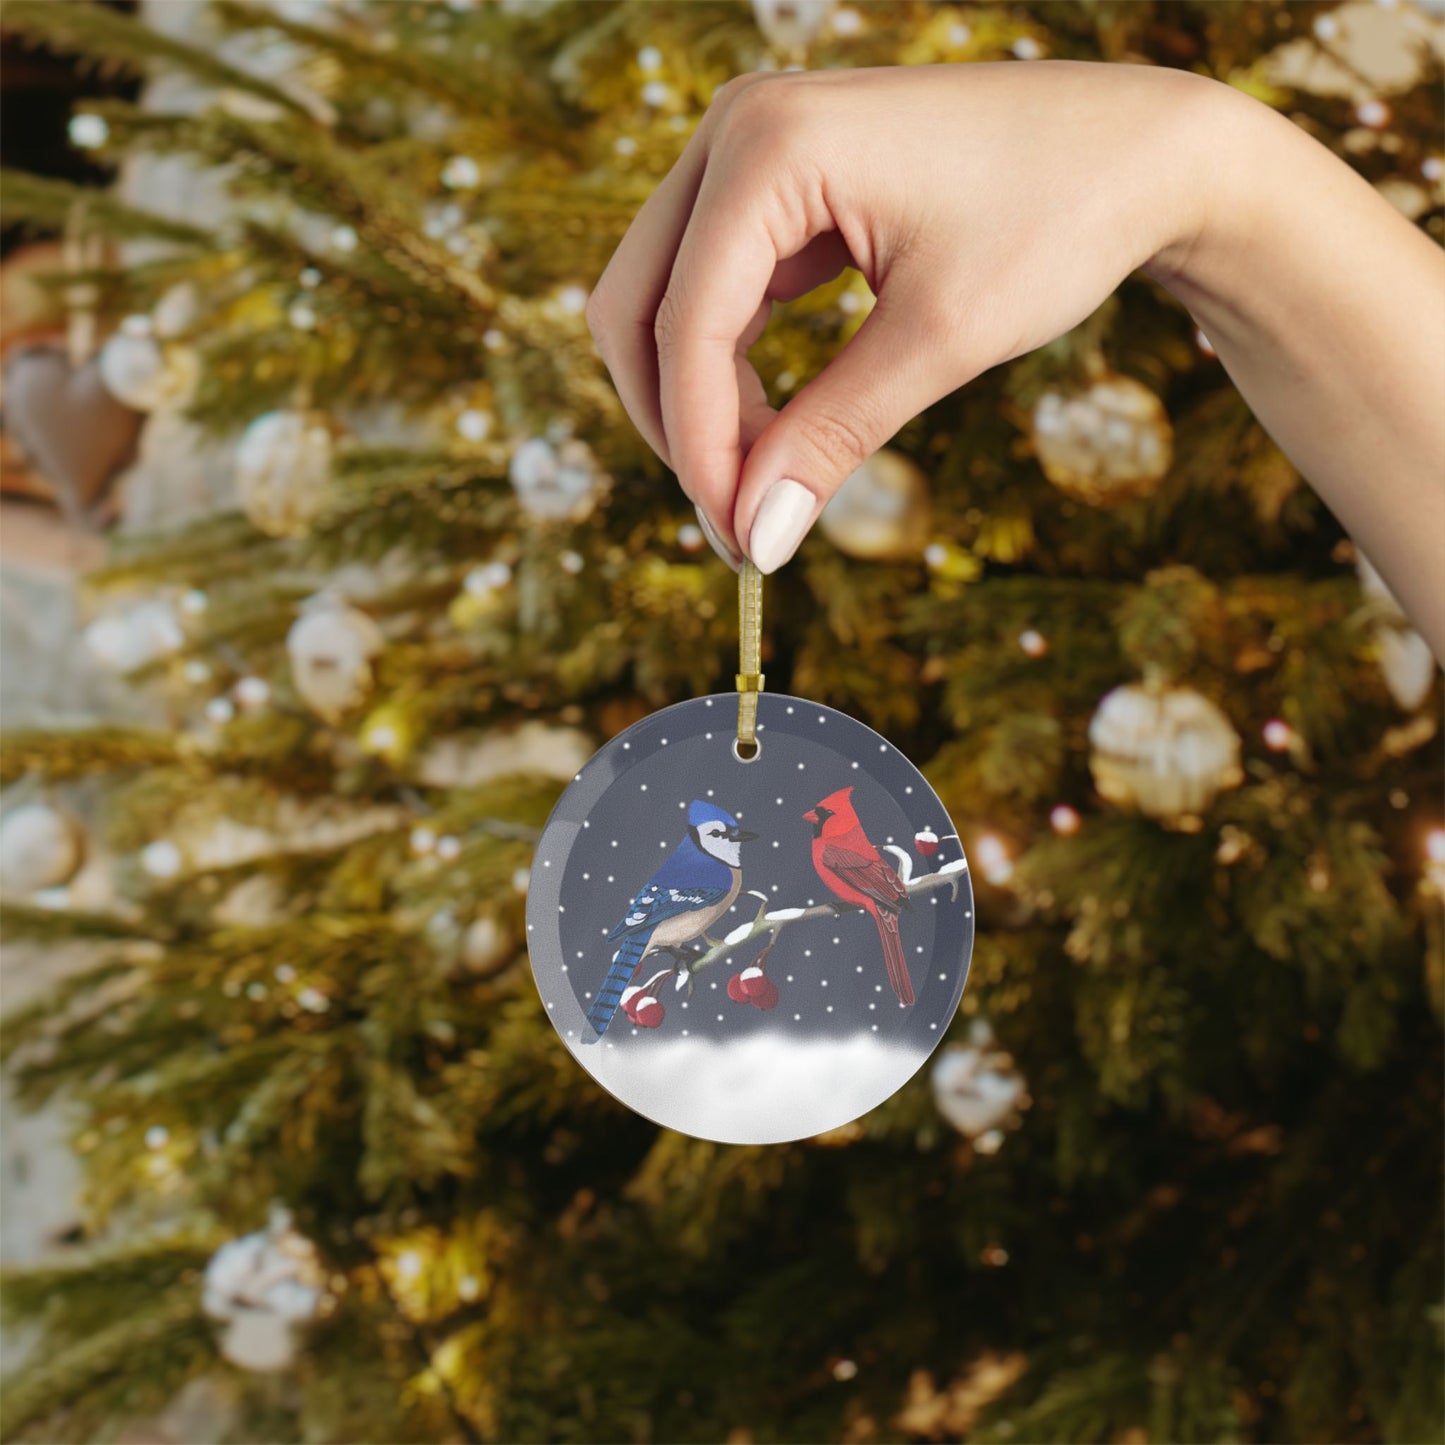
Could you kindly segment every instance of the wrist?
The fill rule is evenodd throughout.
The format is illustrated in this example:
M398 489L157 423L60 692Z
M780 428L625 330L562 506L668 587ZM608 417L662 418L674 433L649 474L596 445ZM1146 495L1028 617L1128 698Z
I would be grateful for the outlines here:
M1175 294L1192 310L1196 299L1202 302L1215 288L1216 279L1227 270L1225 258L1239 246L1241 231L1247 231L1268 187L1258 185L1261 175L1271 172L1271 151L1280 118L1256 101L1224 83L1190 73L1173 72L1179 87L1175 110L1176 124L1169 127L1171 154L1170 169L1178 184L1167 189L1167 211L1156 248L1140 269Z

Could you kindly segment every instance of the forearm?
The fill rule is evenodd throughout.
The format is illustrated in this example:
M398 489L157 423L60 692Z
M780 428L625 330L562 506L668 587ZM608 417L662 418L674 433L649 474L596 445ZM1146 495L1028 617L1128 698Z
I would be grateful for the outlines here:
M1205 192L1196 225L1144 268L1188 307L1256 416L1371 558L1438 656L1445 656L1445 255L1354 172L1285 119L1243 96L1220 89L1203 169Z

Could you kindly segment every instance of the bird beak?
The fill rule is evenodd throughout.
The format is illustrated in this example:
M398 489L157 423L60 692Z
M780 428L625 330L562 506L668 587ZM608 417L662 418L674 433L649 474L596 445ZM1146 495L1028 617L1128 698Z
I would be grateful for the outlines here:
M739 842L755 839L758 835L754 832L743 830L739 828L733 828L728 831L727 835L730 840Z
M819 820L817 816L816 810L810 810L802 815L803 820L813 824L817 824Z

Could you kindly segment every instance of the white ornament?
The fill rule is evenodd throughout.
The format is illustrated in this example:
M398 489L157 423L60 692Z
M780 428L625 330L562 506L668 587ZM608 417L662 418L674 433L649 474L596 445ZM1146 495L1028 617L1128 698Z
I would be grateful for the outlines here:
M462 942L462 960L471 971L483 975L493 973L511 957L513 952L512 939L493 917L483 914L468 926Z
M236 455L238 494L247 516L259 530L273 537L301 535L324 507L329 493L333 452L333 436L324 413L288 410L266 413L252 422L243 434Z
M503 589L510 583L512 576L512 569L507 563L498 561L481 565L472 569L467 573L463 583L464 589L473 596L482 596Z
M1398 706L1405 711L1413 711L1420 707L1429 695L1437 669L1437 663L1428 645L1420 634L1410 627L1405 613L1376 570L1363 553L1357 553L1357 571L1363 595L1378 606L1379 620L1372 632L1379 662L1387 687Z
M199 301L195 286L189 282L180 282L168 289L153 308L151 319L154 334L165 341L189 332L196 323L199 309Z
M591 511L604 480L591 451L582 441L568 438L556 444L545 438L538 437L522 442L513 454L509 468L509 478L523 508L535 518L580 520Z
M372 687L371 662L385 644L379 628L369 616L324 593L311 601L289 631L286 642L294 686L309 708L326 721L335 722L366 699Z
M198 358L191 348L179 345L164 346L148 331L144 334L123 330L107 339L99 354L97 364L101 378L108 392L124 405L145 412L185 406L193 393L199 374Z
M1220 791L1237 786L1244 778L1240 763L1240 738L1225 714L1209 699L1189 688L1131 684L1114 689L1103 699L1089 725L1090 765L1098 792L1109 802L1167 822L1194 817L1206 810Z
M119 673L129 673L156 662L180 649L184 645L185 635L170 604L161 599L149 599L97 619L86 627L83 636L88 651L106 666Z
M1095 381L1082 391L1068 395L1047 391L1036 404L1033 415L1034 446L1041 466L1049 480L1064 493L1097 506L1149 495L1168 471L1172 461L1173 433L1162 402L1147 387L1127 376L1111 375Z
M931 1085L936 1107L949 1124L969 1139L980 1140L1005 1125L1016 1123L1020 1112L1030 1104L1026 1082L1007 1053L998 1048L988 1025L979 1020L973 1027L968 1045L952 1044L941 1052L931 1071ZM990 1139L982 1152L993 1153L1002 1141Z
M227 1326L219 1344L223 1355L241 1368L266 1373L285 1368L295 1359L295 1326L316 1318L325 1299L324 1277L314 1245L292 1228L288 1212L274 1208L267 1228L224 1244L206 1265L202 1304L207 1315Z
M533 774L561 780L571 779L585 765L595 750L595 740L577 728L553 726L537 720L530 720L513 729L463 733L442 737L427 748L418 765L418 778L425 786L443 788L476 788L500 777Z
M48 804L36 802L22 805L6 813L0 821L0 883L7 892L26 894L66 884L80 868L84 853L84 834L73 818Z
M921 556L930 531L930 503L927 481L922 471L908 458L887 448L877 451L846 479L822 511L819 521L822 532L843 552L858 559L900 561Z
M167 840L158 840L149 844L141 851L140 860L143 870L152 877L164 880L176 877L181 871L184 861L181 851L174 843Z
M771 45L792 55L798 55L806 51L807 46L819 35L834 9L835 0L751 0L756 24Z

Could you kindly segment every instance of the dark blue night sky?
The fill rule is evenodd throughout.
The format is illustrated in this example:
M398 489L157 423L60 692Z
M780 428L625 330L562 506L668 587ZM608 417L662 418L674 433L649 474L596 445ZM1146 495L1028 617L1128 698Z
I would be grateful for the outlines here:
M830 899L810 860L812 827L801 815L829 793L852 784L855 810L874 845L899 844L912 855L915 877L962 856L957 841L947 841L932 861L917 854L913 835L926 827L943 836L955 832L934 792L910 762L876 733L843 714L796 698L763 694L759 710L762 757L747 765L732 757L737 702L731 694L695 700L655 714L613 741L593 758L556 806L535 856L528 910L529 943L540 992L555 1024L576 1045L589 1001L606 974L614 946L603 941L634 895L684 835L687 803L698 797L722 806L759 837L742 844L742 894L711 931L718 938L753 918L761 902L745 890L766 892L770 908L807 907ZM726 983L766 942L762 937L700 973L690 1000L667 979L659 993L668 1015L657 1030L638 1029L619 1011L603 1044L643 1051L658 1038L701 1037L715 1041L771 1032L793 1037L842 1038L864 1033L926 1053L936 1044L958 1006L972 944L974 903L966 870L955 901L945 886L916 897L900 918L900 931L917 1001L902 1008L889 988L876 926L863 912L797 921L784 928L766 966L781 998L768 1012L729 999ZM649 959L639 978L657 971L666 961Z

